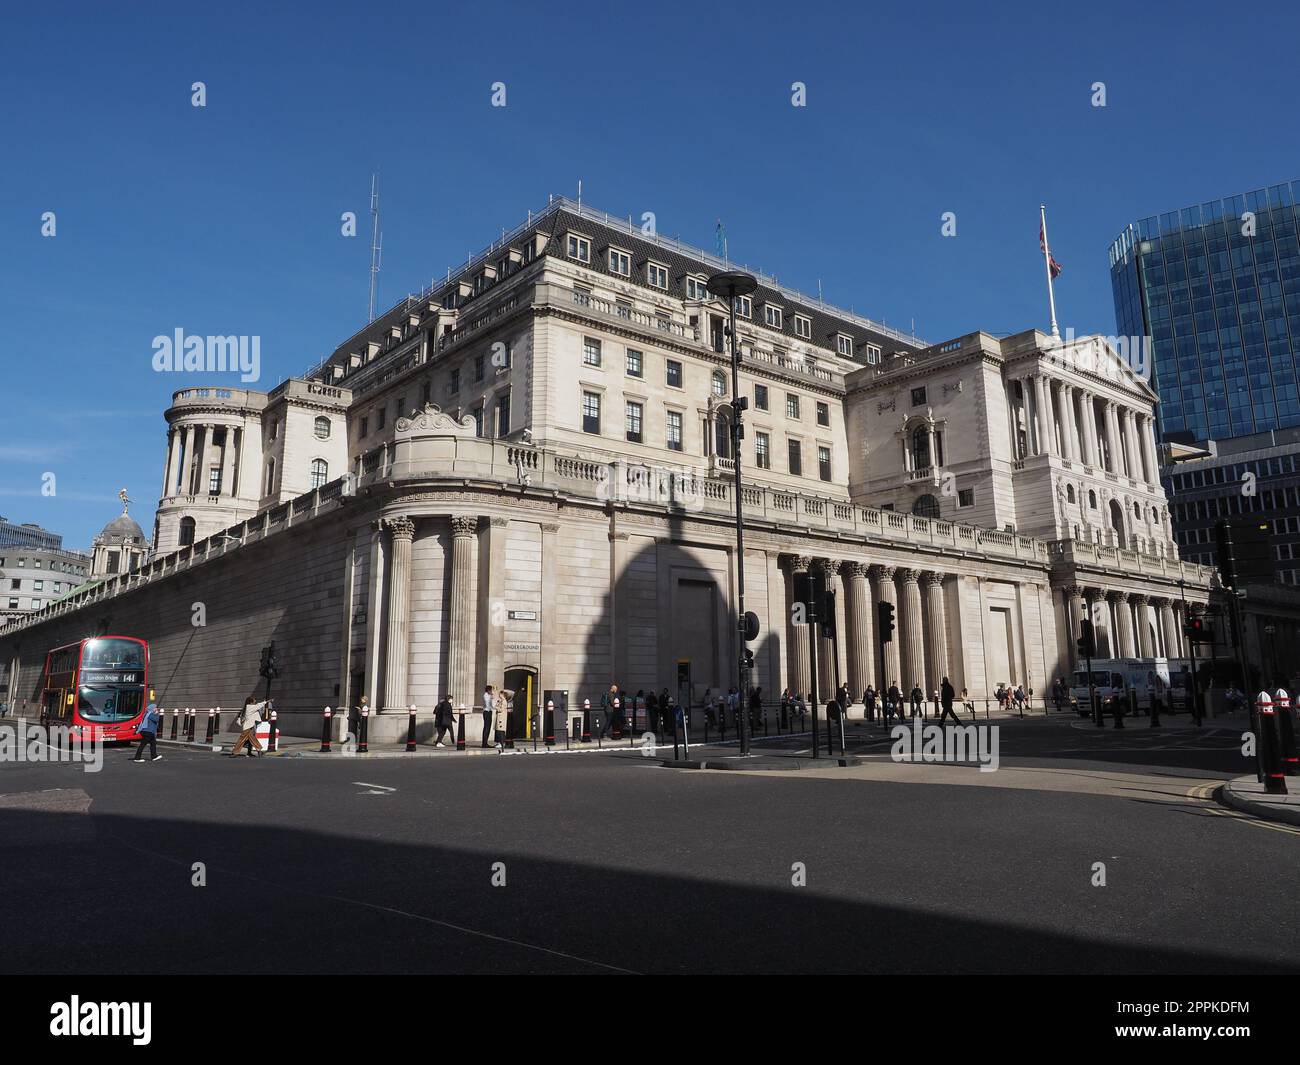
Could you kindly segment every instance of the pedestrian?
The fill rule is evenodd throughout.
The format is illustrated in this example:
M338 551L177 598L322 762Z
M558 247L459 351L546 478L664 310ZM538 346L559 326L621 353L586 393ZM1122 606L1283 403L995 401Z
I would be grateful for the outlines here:
M790 722L790 714L792 698L790 690L788 686L782 690L779 702L779 717L781 730L788 730Z
M1028 706L1028 694L1023 684L1019 684L1016 689L1016 695L1018 706L1022 710Z
M639 689L632 701L631 729L635 734L638 718L647 723L650 720L645 715L647 704L646 697L644 689Z
M138 730L140 734L138 746L133 761L138 762L143 761L145 742L149 744L151 752L150 762L158 760L163 756L158 754L156 744L157 733L161 722L161 715L155 703L150 702Z
M942 725L950 715L956 725L960 725L960 721L953 709L954 691L948 677L944 676L941 683L940 696L941 715L938 723Z
M493 700L494 732L494 744L498 753L502 753L505 748L505 743L507 736L507 716L509 704L508 700L515 693L502 690L496 692Z
M363 710L368 711L369 707L368 695L362 695L358 706L354 707L350 712L350 721L349 726L351 734L355 737L359 735L360 731L360 722Z
M658 697L652 688L646 695L645 700L645 704L646 716L645 721L647 731L654 731L656 721L658 712Z
M666 685L661 691L658 700L659 705L658 734L665 736L669 734L670 728L671 699Z
M436 730L435 747L454 746L454 709L448 695L444 694L441 701L434 708L434 721ZM448 743L444 743L444 736L448 738Z
M864 713L868 721L874 722L877 703L877 695L876 691L872 685L868 684L863 695Z
M1060 712L1063 699L1064 683L1062 678L1058 675L1054 681L1052 687L1052 698L1056 712Z
M612 683L609 688L601 697L600 706L604 723L600 734L602 738L608 737L617 723L621 735L622 712L619 688L616 683Z
M910 716L914 718L918 716L924 717L924 697L923 692L919 684L914 684L910 694Z
M793 709L798 713L800 720L800 728L804 728L807 710L807 705L803 693L801 692L796 694L793 705Z
M834 754L835 738L843 712L838 691L826 704L828 748L828 753ZM842 743L840 753L844 753Z
M964 706L971 714L972 720L975 716L975 706L969 695L968 689L964 687L961 692L961 700Z
M896 681L892 681L887 691L885 711L886 715L886 722L891 721L896 712L901 722L903 716L902 711L902 694Z
M260 748L256 736L256 728L261 720L261 709L264 704L255 702L253 696L248 696L238 719L238 724L241 731L231 751L231 757L239 756L243 746L246 742L249 747L249 757L257 757L260 753Z
M1125 727L1123 721L1127 696L1124 686L1122 684L1115 689L1111 697L1114 722L1114 728L1121 729Z
M749 702L750 724L751 733L756 733L759 727L759 723L762 716L762 700L761 687L755 687L751 693Z

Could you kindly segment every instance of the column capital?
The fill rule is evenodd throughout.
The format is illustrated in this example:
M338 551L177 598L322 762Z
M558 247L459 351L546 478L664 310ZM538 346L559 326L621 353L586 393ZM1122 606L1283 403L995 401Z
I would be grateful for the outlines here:
M1147 595L1140 593L1129 593L1128 597L1128 601L1133 604L1139 606L1145 605L1150 601Z
M1069 598L1076 599L1085 597L1085 589L1082 585L1076 584L1071 584L1064 587L1064 590Z
M1121 604L1128 600L1128 594L1122 591L1110 590L1105 593L1105 597L1108 602L1115 604Z
M916 568L906 567L898 569L896 575L899 580L906 584L914 584L919 583L922 571Z
M927 586L942 586L945 580L947 575L941 571L929 570L924 572L922 576Z
M867 563L859 561L848 561L844 563L843 573L846 577L851 579L860 577L868 578L871 566Z
M455 538L470 537L474 535L478 529L479 519L475 516L454 516L450 519L452 532Z
M812 563L811 557L806 555L787 554L780 556L780 561L788 568L791 573L803 573L808 571Z
M1147 602L1158 608L1163 608L1169 605L1171 601L1169 597L1157 595L1147 596Z
M840 571L841 565L841 561L837 559L825 558L816 558L815 563L820 571L827 577L835 577Z
M382 527L388 530L394 539L412 540L415 532L415 523L411 518L403 515L381 519Z
M875 581L880 582L892 581L895 574L895 567L881 564L875 564L870 566L869 570L871 578Z

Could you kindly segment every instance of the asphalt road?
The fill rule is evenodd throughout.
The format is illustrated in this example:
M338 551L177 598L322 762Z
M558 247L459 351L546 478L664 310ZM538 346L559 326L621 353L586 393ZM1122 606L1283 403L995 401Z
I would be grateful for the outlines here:
M858 729L865 761L856 767L757 773L669 769L635 754L231 759L202 750L167 749L158 763L131 765L129 750L111 750L100 774L71 765L0 764L0 968L9 973L256 972L826 972L1261 973L1300 970L1300 907L1292 880L1300 855L1300 832L1228 813L1207 797L1212 784L1247 770L1233 729L1187 732L1093 730L1064 717L1003 725L999 771L940 765L896 765ZM1095 886L1097 862L1105 865L1105 886Z

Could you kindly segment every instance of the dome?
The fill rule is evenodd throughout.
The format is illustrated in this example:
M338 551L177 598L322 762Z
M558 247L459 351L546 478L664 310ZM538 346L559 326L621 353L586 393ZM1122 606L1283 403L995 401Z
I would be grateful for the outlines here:
M133 538L135 542L144 543L144 534L137 522L125 512L108 523L100 533L100 541L107 543L121 543Z

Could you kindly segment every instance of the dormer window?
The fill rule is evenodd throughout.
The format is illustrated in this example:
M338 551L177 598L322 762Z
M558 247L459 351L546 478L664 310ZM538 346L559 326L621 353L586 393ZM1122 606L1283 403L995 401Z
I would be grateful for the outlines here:
M771 304L764 304L765 318L765 322L768 327L779 330L783 328L783 312L781 307Z
M647 281L650 286L666 291L668 289L669 277L667 266L650 261L647 265Z
M865 358L867 363L873 365L879 364L881 359L881 348L876 345L867 345L865 349Z
M567 236L566 245L566 254L570 258L583 263L590 263L591 244L589 239L570 232Z
M736 314L740 317L747 319L752 319L752 301L750 296L738 296L735 300Z
M703 278L692 276L688 276L686 280L687 298L691 300L707 300L710 296L707 287L707 281Z
M852 357L854 352L854 343L852 337L842 333L838 333L836 338L837 350L839 355L847 357Z
M608 251L608 263L610 272L625 277L630 277L631 269L631 257L627 252L611 247Z
M811 336L811 321L807 316L801 315L794 315L794 329L796 336L808 340Z

